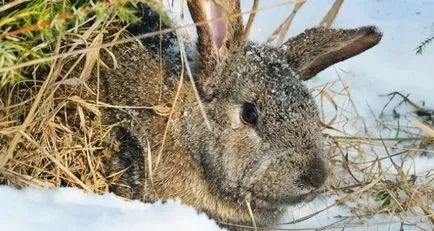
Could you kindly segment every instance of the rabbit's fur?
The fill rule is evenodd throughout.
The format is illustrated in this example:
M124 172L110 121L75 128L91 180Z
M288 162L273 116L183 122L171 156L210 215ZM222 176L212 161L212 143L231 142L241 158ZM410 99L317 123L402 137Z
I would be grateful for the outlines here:
M274 47L241 41L242 27L239 17L232 20L226 19L224 38L211 35L219 30L207 25L198 27L198 57L194 65L196 82L211 130L206 125L190 82L184 80L166 137L164 137L168 116L162 116L154 110L105 110L105 123L120 123L111 132L116 144L111 146L113 153L109 166L111 173L122 172L122 176L113 186L112 190L122 196L149 202L179 198L185 203L206 213L221 224L252 225L252 219L247 208L247 201L251 206L257 227L272 226L283 213L285 206L313 198L325 182L328 173L327 162L322 148L323 142L316 105L309 92L302 82L330 65L358 54L378 43L382 35L371 26L352 30L340 30L321 28L314 28L290 40L280 47ZM117 59L118 67L114 70L102 70L101 83L101 100L117 105L148 106L171 104L176 94L182 69L180 53L176 48L178 43L174 32L163 35L162 57L159 51L159 39L152 38L143 40L143 47L136 43L112 47L112 51ZM144 33L160 27L154 25L157 16L144 7L145 16L142 25L132 28L133 32ZM195 22L200 22L207 18L204 8L206 1L188 1ZM248 124L242 119L246 104L254 105L259 116L256 124ZM230 1L231 7L235 13L239 12L239 1ZM162 146L161 160L156 164ZM218 15L227 15L230 13L220 11ZM102 60L111 60L103 55ZM212 5L217 11L219 6ZM237 229L230 225L229 229Z

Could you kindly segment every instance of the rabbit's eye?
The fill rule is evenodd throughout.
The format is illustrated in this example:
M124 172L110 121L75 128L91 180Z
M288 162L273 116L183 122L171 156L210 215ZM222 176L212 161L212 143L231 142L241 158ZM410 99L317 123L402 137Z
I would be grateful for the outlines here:
M259 117L258 112L255 106L256 105L254 105L250 103L244 103L242 106L242 113L241 118L243 122L244 123L252 126L257 124L258 118Z

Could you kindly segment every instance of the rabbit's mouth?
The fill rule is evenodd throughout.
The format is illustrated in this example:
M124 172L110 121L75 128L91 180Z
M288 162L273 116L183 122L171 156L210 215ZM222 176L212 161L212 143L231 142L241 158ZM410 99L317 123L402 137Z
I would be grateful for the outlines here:
M289 169L294 170L293 166L281 166L268 159L261 160L259 165L257 165L248 172L250 174L245 174L243 178L243 182L247 182L244 187L240 187L239 196L238 198L250 201L252 205L256 205L256 207L269 208L283 207L311 201L319 194L323 191L325 182L328 174L328 167L321 157L316 158L312 158L304 169L298 171L300 175L296 176L288 177L288 174L281 174ZM290 163L291 161L286 161Z

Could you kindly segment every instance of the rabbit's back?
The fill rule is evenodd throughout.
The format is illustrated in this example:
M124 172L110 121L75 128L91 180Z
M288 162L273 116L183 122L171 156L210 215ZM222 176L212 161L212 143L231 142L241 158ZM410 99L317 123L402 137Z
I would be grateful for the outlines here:
M110 153L106 165L108 174L118 175L113 182L111 190L117 194L126 198L150 201L152 196L145 194L145 183L147 171L146 155L157 150L163 139L163 135L168 118L168 111L174 99L181 72L181 65L176 36L172 33L165 33L160 36L154 36L109 48L106 52L101 52L101 59L106 67L101 68L99 80L95 78L90 81L100 90L99 100L111 105L103 110L102 117L103 124L112 126L110 134L105 141L105 147L106 153ZM127 37L156 32L167 27L159 24L159 15L151 10L146 5L141 5L143 19L138 23L129 27L128 32L121 35Z

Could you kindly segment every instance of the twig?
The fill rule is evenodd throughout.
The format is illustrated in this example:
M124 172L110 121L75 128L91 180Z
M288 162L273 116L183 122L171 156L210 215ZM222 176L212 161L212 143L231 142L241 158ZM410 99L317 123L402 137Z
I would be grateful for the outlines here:
M411 100L410 100L408 96L406 96L399 92L396 91L385 95L379 95L382 96L388 96L395 97L393 96L397 95L403 98L403 101L408 103L412 106L418 110L424 110L424 108L418 105Z
M434 138L434 129L425 124L418 120L415 120L413 123L419 128L425 132L427 133Z
M292 11L288 17L285 20L272 34L266 41L267 44L272 44L274 41L275 45L279 45L283 43L284 38L287 33L292 22L296 14L306 1L307 0L297 0L295 5Z
M244 30L243 35L243 39L246 40L248 39L253 23L256 16L257 11L259 4L259 0L254 0L250 15L249 16L248 21Z
M2 12L18 5L27 1L30 1L28 0L16 0L14 1L9 3L2 6L0 6L0 12Z
M379 141L412 141L419 140L432 139L432 137L430 136L411 137L402 137L390 138L372 137L354 136L331 136L326 134L326 136L337 139L356 140L360 140Z
M320 26L322 26L328 28L329 28L335 19L339 11L342 4L343 4L344 0L336 0L331 8L326 15L322 20L320 24Z
M50 21L48 20L44 21L40 21L35 24L24 27L16 30L1 34L0 39L3 39L4 37L13 36L18 36L18 35L33 31L42 29L50 25L53 21L58 20L67 20L74 19L76 18L78 14L76 13L69 13L69 12L61 15L55 18ZM88 6L81 9L79 10L85 13L89 12L93 9L89 6Z
M165 129L162 140L162 142L156 161L155 167L157 168L161 160L164 148L165 143L167 136L169 128L175 108L176 108L176 104L180 95L184 79L184 69L186 60L184 55L181 58L181 64L182 68L181 69L182 71L180 75L180 78L178 86L173 103ZM185 48L183 43L182 38L179 37L178 41L181 54L185 54Z
M248 209L249 214L251 217L251 218L253 225L255 231L257 231L256 221L255 220L251 206L249 202L250 201L245 200L247 201L245 201Z

